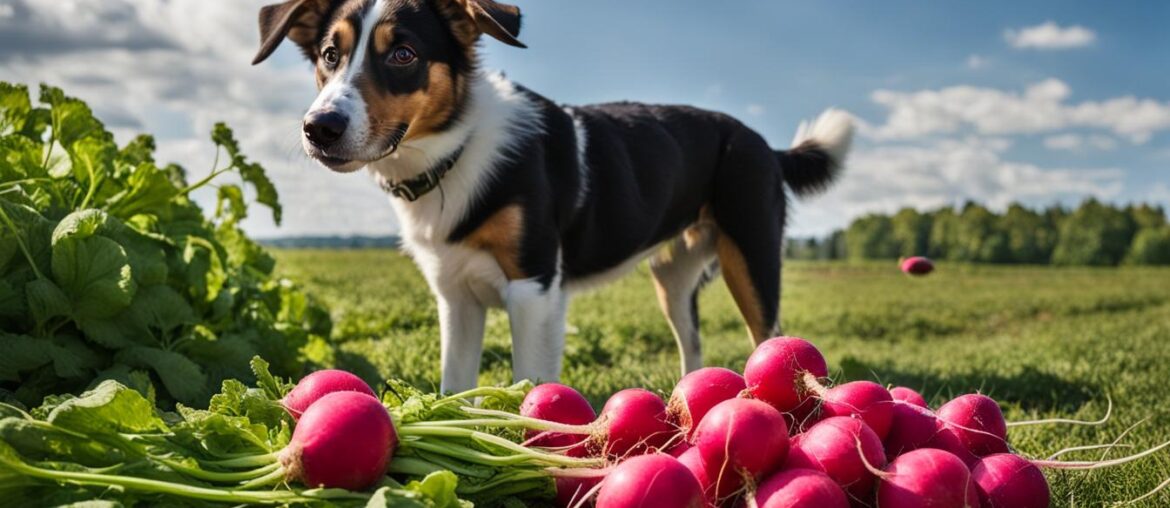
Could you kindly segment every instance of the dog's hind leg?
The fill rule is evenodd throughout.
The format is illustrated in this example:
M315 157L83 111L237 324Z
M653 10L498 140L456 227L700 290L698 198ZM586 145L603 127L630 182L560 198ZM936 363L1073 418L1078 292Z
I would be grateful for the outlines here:
M505 305L511 326L513 374L514 381L526 379L536 382L559 381L565 338L565 323L567 311L568 297L559 283L559 278L546 287L536 279L509 281L505 295Z
M764 140L757 134L745 128L732 135L717 174L713 195L712 210L719 229L716 250L724 279L744 319L753 341L758 344L779 332L781 260L781 249L786 199L779 162Z
M693 226L683 235L671 242L649 262L661 308L669 323L678 345L683 375L702 367L701 345L698 310L698 295L703 286L715 273L715 228L711 224L703 226Z

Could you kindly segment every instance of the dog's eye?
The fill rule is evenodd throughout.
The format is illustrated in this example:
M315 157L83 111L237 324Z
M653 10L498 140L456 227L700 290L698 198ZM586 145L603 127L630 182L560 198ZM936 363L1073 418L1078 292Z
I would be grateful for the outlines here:
M334 47L328 47L323 50L322 54L322 58L327 67L331 69L335 67L339 61L339 54L338 50Z
M407 46L400 46L392 51L388 59L388 63L392 65L407 65L412 63L417 60L417 55L413 49Z

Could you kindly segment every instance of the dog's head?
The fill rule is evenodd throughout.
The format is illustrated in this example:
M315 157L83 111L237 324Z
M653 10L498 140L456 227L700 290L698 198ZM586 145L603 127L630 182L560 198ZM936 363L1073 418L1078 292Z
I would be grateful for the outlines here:
M475 45L483 33L513 46L524 47L517 39L520 27L519 8L489 0L289 0L260 9L261 46L253 64L264 61L286 37L298 45L315 67L319 94L304 118L302 140L306 153L334 171L349 172L393 153L401 143L442 131L456 121L467 98L469 80L476 67Z

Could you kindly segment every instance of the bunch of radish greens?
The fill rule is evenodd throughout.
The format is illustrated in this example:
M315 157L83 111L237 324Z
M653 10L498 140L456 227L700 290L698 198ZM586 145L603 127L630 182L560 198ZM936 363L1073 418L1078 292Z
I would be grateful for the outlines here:
M260 165L246 158L228 126L217 124L210 134L217 153L213 167L188 174L181 166L155 161L155 140L144 134L120 145L84 102L44 85L36 101L25 86L0 82L0 401L35 406L50 394L79 393L107 379L157 393L160 404L203 405L225 379L249 379L248 360L257 354L267 359L277 375L302 375L306 358L316 354L332 331L329 313L290 281L274 275L275 260L244 234L239 222L258 211L248 200L267 207L278 225L283 214L276 189ZM213 213L205 214L191 195L214 190L218 199Z
M555 493L552 471L598 467L600 459L578 458L522 446L509 421L498 422L504 430L479 429L486 418L465 412L475 398L484 409L514 414L531 385L483 389L448 397L421 393L401 383L391 383L383 401L358 377L339 371L314 372L294 387L269 374L266 363L257 358L251 362L258 386L252 389L235 380L224 381L222 392L212 397L207 411L179 406L174 413L159 411L149 397L111 380L77 397L49 397L42 406L31 410L0 404L0 498L15 505L60 505L103 498L127 506L186 506L258 504L332 506L390 506L408 508L463 508L473 506L519 506L551 499Z

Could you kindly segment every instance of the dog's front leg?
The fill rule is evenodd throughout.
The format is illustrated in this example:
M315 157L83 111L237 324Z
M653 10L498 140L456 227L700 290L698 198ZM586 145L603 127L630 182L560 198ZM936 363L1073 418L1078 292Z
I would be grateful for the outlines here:
M439 294L438 299L441 339L441 366L442 370L441 389L442 393L459 392L474 388L477 384L483 346L485 319L485 307L469 295L459 294Z
M506 307L511 327L512 339L513 377L515 381L526 379L536 382L559 381L564 347L565 320L567 309L567 296L559 285L555 282L547 287L537 281L529 279L509 282L506 293Z

